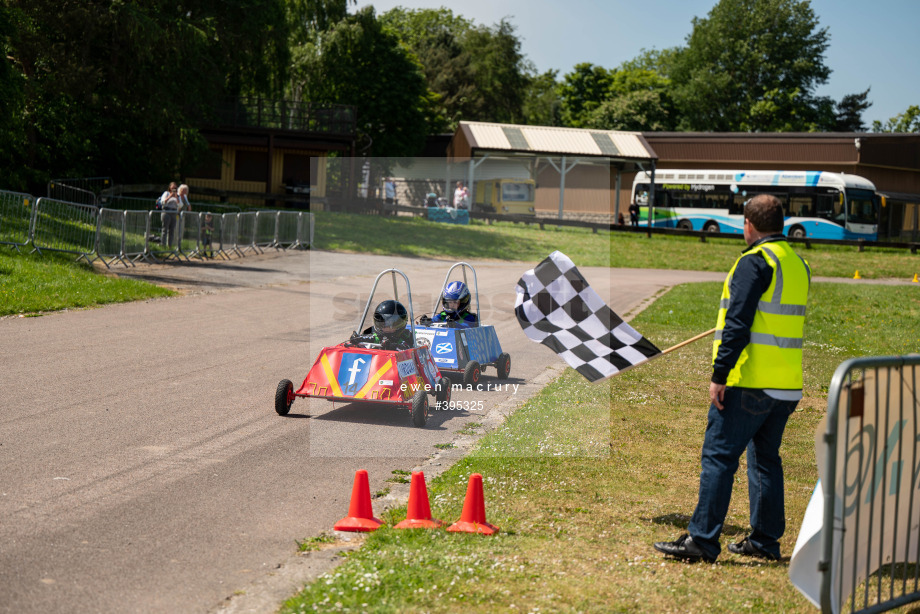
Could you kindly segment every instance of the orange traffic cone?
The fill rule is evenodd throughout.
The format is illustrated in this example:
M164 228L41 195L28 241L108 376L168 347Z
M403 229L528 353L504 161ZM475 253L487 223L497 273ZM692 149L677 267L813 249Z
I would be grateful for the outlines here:
M915 273L912 280L913 283L920 283L920 278L918 278L918 274Z
M854 279L861 279L861 277L858 270L856 270L854 275L853 278Z
M438 528L444 525L442 521L431 517L430 505L423 472L413 472L411 481L406 520L395 525L395 529L418 528Z
M368 474L366 470L358 470L355 476L348 516L342 519L334 525L334 530L358 532L371 532L383 525L383 521L373 516L369 487Z
M465 500L460 519L449 527L446 531L476 533L490 535L497 532L499 528L486 522L482 478L481 474L475 473L470 476Z

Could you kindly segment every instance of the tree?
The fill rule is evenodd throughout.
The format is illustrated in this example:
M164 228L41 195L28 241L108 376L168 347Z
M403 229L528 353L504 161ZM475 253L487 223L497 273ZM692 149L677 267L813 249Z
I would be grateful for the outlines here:
M817 18L808 0L720 0L705 18L694 18L692 31L684 48L678 50L670 63L668 75L674 86L674 97L681 116L681 128L689 130L724 131L760 131L813 130L822 126L822 101L813 97L816 87L826 82L831 70L823 62L829 39L827 28L819 28Z
M868 101L869 87L864 92L857 94L852 94L844 96L836 106L836 118L834 130L840 132L864 132L866 128L862 120L862 114L872 103Z
M15 22L18 17L18 11L8 6L0 6L0 57L5 58L0 63L0 119L0 174L5 175L7 181L0 188L18 190L28 189L30 171L19 164L17 153L25 147L25 128L21 111L24 106L24 77L7 58L12 57L12 46L11 37L15 36L18 28Z
M920 106L915 105L911 105L902 113L896 115L885 122L884 123L878 120L873 121L872 132L898 133L905 133L920 132Z
M612 81L610 73L607 69L588 63L580 63L575 65L572 72L565 74L559 88L559 95L561 99L561 117L563 124L570 127L581 128L585 126L591 113L596 109L607 99Z
M529 70L527 76L528 80L523 99L522 112L524 124L532 125L555 126L561 125L561 115L562 101L560 96L556 70L550 70L540 74L536 74L535 70Z
M428 87L436 96L434 120L429 129L432 133L455 129L460 120L478 117L482 104L473 72L470 53L464 48L463 41L473 27L472 22L454 14L448 8L409 10L397 7L380 16L381 22L401 40L414 54L421 65Z
M439 121L432 128L454 130L460 120L506 122L517 123L523 121L524 94L531 81L532 70L520 52L520 43L511 24L504 20L491 27L479 26L445 8L412 10L396 8L384 14L381 19L412 51L422 66L427 84L436 97L435 116Z
M287 61L287 25L283 0L201 0L181 8L165 2L132 3L103 0L18 0L4 3L16 26L15 35L4 37L7 61L14 68L11 82L23 85L11 117L21 122L22 143L9 162L9 170L29 169L26 181L33 190L52 177L110 175L122 181L144 182L176 175L195 164L194 154L205 146L198 132L222 98L245 92L270 92L281 85Z
M464 39L464 47L470 55L470 65L481 100L481 106L476 117L469 118L504 123L520 123L523 119L523 96L527 83L525 58L520 51L520 42L514 33L514 27L507 20L503 20L492 27L481 26L470 31Z
M637 68L622 68L609 73L609 85L606 100L586 117L585 127L615 130L650 131L659 131L672 130L675 126L673 104L669 91L670 81L653 70Z
M329 31L319 33L316 41L300 46L294 53L293 86L302 91L304 98L316 103L355 105L359 130L366 139L363 154L380 157L414 156L422 148L431 116L434 99L427 88L421 67L392 31L385 29L377 19L372 6L368 6L336 23Z

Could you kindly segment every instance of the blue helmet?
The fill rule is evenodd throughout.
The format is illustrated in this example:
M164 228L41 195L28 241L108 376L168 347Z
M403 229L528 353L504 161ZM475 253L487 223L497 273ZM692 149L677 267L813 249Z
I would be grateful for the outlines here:
M449 314L456 314L468 309L471 300L471 296L468 288L465 283L458 281L453 281L448 284L444 290L442 296L442 305L445 311ZM448 301L458 301L457 309L453 309L448 305Z

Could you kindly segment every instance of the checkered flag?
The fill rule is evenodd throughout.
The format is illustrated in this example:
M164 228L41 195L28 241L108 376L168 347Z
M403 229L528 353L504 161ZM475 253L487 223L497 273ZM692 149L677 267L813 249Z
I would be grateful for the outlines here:
M516 287L517 295L515 313L526 335L532 340L546 345L558 354L572 367L592 382L607 378L629 367L642 363L662 352L613 312L587 282L570 259L559 251L555 251L534 268L523 274Z

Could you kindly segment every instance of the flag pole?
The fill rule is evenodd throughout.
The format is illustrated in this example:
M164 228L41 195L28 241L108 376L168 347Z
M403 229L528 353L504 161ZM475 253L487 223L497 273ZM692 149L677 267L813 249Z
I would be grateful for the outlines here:
M699 334L691 338L681 342L641 362L629 366L603 378L597 381L605 381L616 375L621 374L636 367L641 366L664 355L690 344L716 332L716 327L705 332Z
M699 334L691 338L677 344L669 348L662 351L660 355L663 355L678 349L703 338L715 332L717 328L714 328Z

